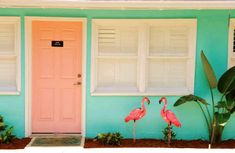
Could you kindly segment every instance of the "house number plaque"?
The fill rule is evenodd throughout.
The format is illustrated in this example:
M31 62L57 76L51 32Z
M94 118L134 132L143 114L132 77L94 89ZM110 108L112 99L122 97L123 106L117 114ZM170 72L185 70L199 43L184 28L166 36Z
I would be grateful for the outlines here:
M52 41L51 44L52 47L63 47L63 41Z

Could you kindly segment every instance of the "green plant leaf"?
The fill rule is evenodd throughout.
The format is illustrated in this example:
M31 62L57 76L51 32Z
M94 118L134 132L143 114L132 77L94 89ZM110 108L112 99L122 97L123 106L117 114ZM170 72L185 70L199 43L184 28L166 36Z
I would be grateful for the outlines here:
M3 116L0 115L0 122L3 122Z
M109 144L113 136L111 133L109 136L108 134L107 140L108 145Z
M226 108L226 104L225 101L219 101L215 107L218 108Z
M208 81L210 88L212 89L217 87L217 80L214 72L210 64L203 51L201 51L201 58L203 66L204 71Z
M226 99L227 101L231 101L235 102L235 89L226 94Z
M235 66L231 68L224 73L219 80L218 85L218 89L220 93L227 94L225 93L230 92L235 89Z
M100 133L92 140L95 141L99 140L100 141L104 144L113 145L120 145L121 143L121 139L123 138L119 132L115 133L110 133L111 132L107 133Z
M229 110L231 114L235 112L235 90L230 91L226 96L226 99L229 106Z
M217 122L219 126L225 126L227 123L229 119L231 114L229 113L221 113L215 112L215 114L214 114L216 118Z
M228 110L226 111L231 111L231 108L232 110L235 105L235 102L231 101L219 101L217 105L214 107L219 108L224 108Z
M234 108L235 104L235 102L231 101L227 101L227 105L226 109L229 111L230 111Z
M206 101L206 100L200 97L190 94L190 95L183 96L178 99L175 103L174 105L175 107L183 104L187 102L194 102L192 101L196 102L199 102L205 105L209 105Z
M235 111L235 105L230 111L230 112L232 115Z

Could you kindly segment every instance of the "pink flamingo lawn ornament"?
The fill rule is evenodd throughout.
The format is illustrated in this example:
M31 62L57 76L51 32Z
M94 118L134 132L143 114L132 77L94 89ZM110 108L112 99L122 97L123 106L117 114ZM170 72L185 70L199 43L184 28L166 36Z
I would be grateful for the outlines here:
M168 145L170 145L171 137L171 125L173 124L177 127L181 127L181 124L174 113L170 110L166 110L167 102L168 102L166 98L164 97L162 97L159 101L159 103L160 105L163 100L164 104L164 105L161 111L161 113L160 113L165 122L167 122L168 126Z
M142 107L140 108L135 109L131 111L129 115L125 118L125 122L130 122L128 121L132 120L134 121L133 130L133 139L134 143L136 141L135 130L136 125L136 121L141 119L141 118L145 116L146 112L146 108L145 107L144 102L148 102L146 103L150 104L150 100L146 97L144 97L141 102Z

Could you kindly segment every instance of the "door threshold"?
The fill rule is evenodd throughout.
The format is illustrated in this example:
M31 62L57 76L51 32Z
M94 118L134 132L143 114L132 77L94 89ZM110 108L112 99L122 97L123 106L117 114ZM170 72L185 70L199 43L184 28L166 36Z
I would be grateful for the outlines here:
M71 136L81 136L82 138L82 134L80 133L33 133L33 135L32 133L30 137L56 137Z

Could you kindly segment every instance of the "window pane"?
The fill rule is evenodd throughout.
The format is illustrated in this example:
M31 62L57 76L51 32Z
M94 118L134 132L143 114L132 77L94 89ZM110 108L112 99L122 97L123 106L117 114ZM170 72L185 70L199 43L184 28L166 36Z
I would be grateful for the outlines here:
M130 87L130 86L134 87L138 86L136 85L137 79L137 67L136 60L119 60L117 61L119 74L118 78L117 85L122 87L125 86Z
M0 78L0 91L16 91L16 60L14 59L0 59L0 75L1 73Z
M98 75L97 73L98 79L97 77L98 83L98 88L103 87L113 88L132 87L136 87L137 85L137 67L136 60L126 60L120 59L122 60L117 59L113 60L109 59L99 59L98 62Z
M98 72L97 70L98 79L97 77L98 83L98 87L107 87L114 86L115 80L115 61L113 60L99 60L98 63Z
M147 84L148 88L181 88L186 87L186 81L187 67L186 60L182 60L162 59L150 59L148 63L148 82Z
M3 54L13 54L15 49L15 43L14 45L15 39L15 34L14 36L15 31L14 28L14 24L0 24L0 55Z
M149 50L150 52L150 56L153 55L161 55L172 56L176 55L181 56L186 56L188 53L188 29L181 26L182 27L169 27L155 26L151 26L150 29L150 46Z
M137 55L138 45L138 31L137 27L99 27L98 34L98 54L101 55Z

